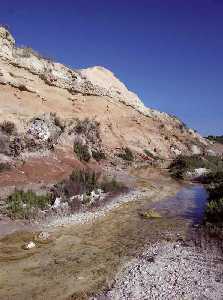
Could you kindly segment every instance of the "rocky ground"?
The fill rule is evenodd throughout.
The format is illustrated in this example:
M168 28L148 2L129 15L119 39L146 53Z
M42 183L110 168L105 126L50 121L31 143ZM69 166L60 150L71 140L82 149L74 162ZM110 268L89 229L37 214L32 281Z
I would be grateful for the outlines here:
M117 276L112 288L104 294L91 299L106 300L104 299L120 300L129 299L127 300L148 299L212 299L219 300L223 298L223 274L222 255L206 249L196 248L184 242L182 243L164 242L166 243L157 243L149 247L142 255L125 265L121 271Z

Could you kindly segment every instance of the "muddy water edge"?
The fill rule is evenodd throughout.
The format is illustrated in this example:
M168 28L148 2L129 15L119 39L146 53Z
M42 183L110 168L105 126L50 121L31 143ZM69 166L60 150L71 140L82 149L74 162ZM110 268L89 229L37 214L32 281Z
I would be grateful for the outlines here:
M140 214L153 206L155 202L165 199L181 187L164 174L160 175L157 182L155 175L148 184L148 178L146 174L139 179L137 184L143 188L150 186L152 194L135 202L126 203L111 211L103 217L97 219L93 222L81 225L70 225L58 228L52 232L52 239L46 242L37 241L37 247L28 251L21 249L24 242L36 239L36 233L20 232L7 236L0 240L0 299L85 299L110 285L114 276L123 264L135 257L147 246L158 241L167 240L186 239L188 231L193 221L191 218L187 218L181 214L171 213L176 208L171 208L170 214L161 207L162 218L154 219L143 219ZM169 197L167 201L171 201Z

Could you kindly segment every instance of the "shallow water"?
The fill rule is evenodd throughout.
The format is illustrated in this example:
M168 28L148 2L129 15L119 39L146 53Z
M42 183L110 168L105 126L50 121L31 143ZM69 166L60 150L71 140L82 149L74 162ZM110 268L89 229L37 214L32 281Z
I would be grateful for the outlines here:
M167 199L167 200L156 203L152 206L155 209L159 210L162 214L176 217L180 217L191 220L194 223L201 223L203 218L206 203L208 194L205 188L201 185L188 185L180 190L176 195Z
M0 299L67 299L72 295L73 299L88 299L83 295L88 295L97 291L106 286L117 272L122 264L137 256L146 245L171 238L175 238L177 234L183 237L187 232L187 220L200 221L202 216L207 196L205 190L202 186L195 185L182 188L175 196L159 201L169 193L160 188L158 192L151 193L151 197L144 197L138 201L126 203L111 211L103 217L83 225L71 225L59 228L52 236L52 241L48 244L41 244L37 243L37 247L28 252L22 249L24 242L34 239L31 233L14 234L0 240L0 265L1 269L0 276L1 285L0 294ZM160 210L163 218L149 220L142 218L140 213L145 211L152 206ZM167 190L172 185L166 185Z

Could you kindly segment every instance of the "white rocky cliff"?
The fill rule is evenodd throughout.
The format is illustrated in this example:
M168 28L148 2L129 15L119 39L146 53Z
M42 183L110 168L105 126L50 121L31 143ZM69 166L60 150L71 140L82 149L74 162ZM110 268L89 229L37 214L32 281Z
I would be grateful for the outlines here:
M194 144L203 149L207 144L206 140L192 130L185 127L181 121L164 113L146 107L136 94L130 91L111 71L99 66L78 70L69 69L64 65L43 57L31 48L27 47L20 48L16 47L15 40L7 29L0 27L0 86L1 90L0 101L0 121L13 120L18 128L22 128L24 123L28 120L43 113L56 113L64 119L78 118L82 119L86 117L91 118L95 116L101 124L103 141L110 149L127 146L138 152L148 149L153 152L157 150L161 157L169 157L193 151Z
M16 66L27 69L34 74L38 75L50 85L60 87L69 90L72 94L81 93L87 95L107 96L122 102L134 108L145 115L153 117L157 117L168 118L168 115L152 109L146 108L136 94L128 90L126 86L118 79L114 75L111 71L99 66L78 70L72 70L59 63L53 62L40 56L39 54L30 48L17 48L15 44L15 40L12 36L9 31L2 27L0 27L0 58ZM11 83L15 86L20 84L15 79L11 77L9 73L3 71L0 78L0 82L5 83Z

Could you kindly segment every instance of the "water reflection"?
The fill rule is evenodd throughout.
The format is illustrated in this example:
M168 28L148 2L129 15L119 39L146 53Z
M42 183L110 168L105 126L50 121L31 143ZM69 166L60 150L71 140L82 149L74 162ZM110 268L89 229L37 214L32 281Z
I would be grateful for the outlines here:
M206 189L201 185L195 185L191 186L188 186L179 191L176 196L168 198L167 200L156 203L153 206L153 208L159 210L163 214L167 214L168 216L172 216L176 217L177 216L192 220L195 223L200 223L202 220L207 199L208 195Z

